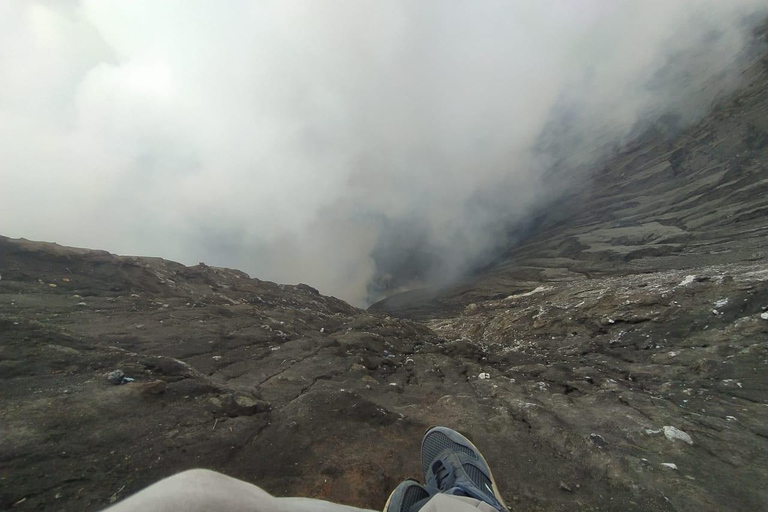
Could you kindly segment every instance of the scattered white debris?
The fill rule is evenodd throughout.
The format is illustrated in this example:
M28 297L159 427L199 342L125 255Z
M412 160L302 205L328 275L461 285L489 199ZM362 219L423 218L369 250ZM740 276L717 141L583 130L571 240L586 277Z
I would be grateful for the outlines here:
M321 330L318 332L323 333L324 333L325 330L324 327L319 329Z
M667 354L671 357L675 357L679 355L681 353L678 351L671 351Z
M672 426L664 426L663 428L664 434L667 439L671 441L679 440L691 445L693 444L693 440L691 438L689 434Z
M696 277L695 275L688 275L677 285L680 286L687 286L691 284L695 281Z
M478 376L479 379L482 380L490 379L491 377L489 373L487 373L483 372L485 373L480 373Z
M722 313L716 309L713 309L712 312L715 315L721 315Z
M727 416L724 418L728 421L737 421L737 418L733 416Z
M678 468L675 463L661 463L661 467L662 466L675 470L679 469Z
M218 361L222 359L222 356L218 355L214 355L216 356L212 356L213 359Z
M540 382L535 383L536 387L538 387L541 391L545 391L548 387L548 383L542 381Z
M394 382L393 383L389 383L389 386L395 386L395 388L398 384Z
M77 306L83 307L87 306L87 303L85 302L80 302L76 304L78 305Z
M661 433L662 430L660 429L656 430L650 429L646 429L645 432L649 435L653 435Z
M721 308L723 307L729 303L729 299L727 298L722 298L724 299L720 299L715 302L714 305L717 308Z
M547 286L540 286L532 290L524 293L513 295L508 296L503 300L510 300L525 297L551 290L554 288Z
M764 320L768 320L768 312L764 312L760 314L760 318Z

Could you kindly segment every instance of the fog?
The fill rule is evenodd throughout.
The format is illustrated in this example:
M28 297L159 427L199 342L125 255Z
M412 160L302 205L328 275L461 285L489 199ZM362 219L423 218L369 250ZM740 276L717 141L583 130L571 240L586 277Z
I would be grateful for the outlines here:
M764 0L702 0L418 1L302 0L209 2L201 0L49 1L5 0L0 3L0 234L131 254L239 268L255 277L289 283L305 282L360 306L395 290L456 279L515 241L516 227L568 188L567 169L596 163L646 124L670 112L680 127L695 120L738 83L739 67L754 24L767 14ZM544 177L553 164L563 171L564 179L549 184Z

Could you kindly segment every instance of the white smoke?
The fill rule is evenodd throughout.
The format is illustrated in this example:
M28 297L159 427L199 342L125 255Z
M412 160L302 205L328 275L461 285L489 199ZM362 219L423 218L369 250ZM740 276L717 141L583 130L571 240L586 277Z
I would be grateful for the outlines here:
M521 2L485 0L471 2L320 0L240 1L3 1L0 8L0 233L127 253L241 268L262 279L309 283L361 306L381 289L456 277L506 242L509 230L547 197L555 185L541 182L542 173L554 162L584 166L603 148L620 143L643 120L672 110L686 123L705 112L719 93L735 85L736 65L749 39L751 27L766 14L764 0L678 0L631 2L584 0Z

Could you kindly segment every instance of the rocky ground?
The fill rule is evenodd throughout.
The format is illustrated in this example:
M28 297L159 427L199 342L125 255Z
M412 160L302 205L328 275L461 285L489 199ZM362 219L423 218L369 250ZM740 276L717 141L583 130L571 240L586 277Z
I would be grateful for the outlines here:
M461 315L422 323L363 312L303 285L283 286L248 278L241 272L204 266L188 267L157 259L126 258L41 244L1 239L0 254L3 264L0 301L0 390L3 405L0 415L0 506L22 510L96 510L164 476L186 468L209 467L261 485L276 494L313 496L377 508L401 478L418 476L417 450L422 431L433 423L452 425L472 436L485 451L514 510L760 510L768 503L768 377L768 265L738 264L584 280L543 286L505 298L470 304Z
M614 510L678 511L763 510L768 508L768 268L766 261L768 197L768 58L757 58L745 71L744 88L683 134L647 134L573 189L538 220L532 236L475 277L451 287L400 294L363 311L305 285L287 286L253 279L238 271L201 265L190 267L159 259L129 257L0 237L0 509L94 512L178 470L203 466L252 482L276 494L317 497L380 509L391 489L405 477L419 477L418 446L423 430L435 423L465 431L488 456L508 505L515 511Z

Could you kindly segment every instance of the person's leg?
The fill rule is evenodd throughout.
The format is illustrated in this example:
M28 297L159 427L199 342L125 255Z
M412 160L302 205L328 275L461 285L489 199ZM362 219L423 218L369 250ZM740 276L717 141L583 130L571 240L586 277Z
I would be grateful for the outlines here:
M197 469L183 472L160 481L109 508L103 512L286 512L372 512L367 510L309 498L276 498L256 486L209 470Z
M435 494L418 512L499 512L494 507L487 503L473 498L444 494Z

